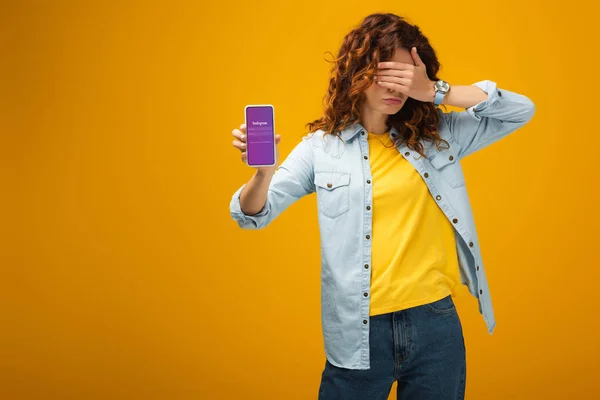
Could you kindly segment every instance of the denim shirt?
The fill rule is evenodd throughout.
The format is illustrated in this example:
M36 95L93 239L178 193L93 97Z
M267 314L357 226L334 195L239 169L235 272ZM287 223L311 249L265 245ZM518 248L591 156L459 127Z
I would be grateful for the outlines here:
M246 215L241 211L239 197L244 185L233 194L230 204L230 214L242 229L263 229L289 206L303 196L315 192L317 197L321 255L321 316L325 353L329 362L337 366L352 369L370 369L369 343L370 280L371 276L372 192L373 179L370 168L369 150L365 127L357 123L339 132L344 142L331 135L324 136L321 129L304 137L281 164L271 179L265 207L255 215ZM450 148L438 150L434 143L422 141L426 158L402 144L396 148L422 177L432 196L455 229L455 237L461 280L473 296L478 299L479 310L491 335L496 324L478 238L460 159L497 141L526 124L534 115L535 105L526 96L497 87L496 82L485 80L473 84L489 94L487 99L463 111L444 113L438 108L440 116L439 135L449 143ZM389 133L391 139L395 139L399 132L393 127Z

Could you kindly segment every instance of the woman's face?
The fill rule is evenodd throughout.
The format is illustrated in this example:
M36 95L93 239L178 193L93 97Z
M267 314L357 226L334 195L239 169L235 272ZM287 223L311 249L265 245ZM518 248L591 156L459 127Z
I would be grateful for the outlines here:
M382 87L376 83L378 81L374 81L365 92L366 98L366 109L370 111L388 115L392 115L400 111L405 103L406 97L405 95L390 89ZM397 48L395 51L391 60L381 60L384 61L393 61L411 64L414 65L412 57L409 51L403 48ZM399 103L385 100L387 99L400 100Z

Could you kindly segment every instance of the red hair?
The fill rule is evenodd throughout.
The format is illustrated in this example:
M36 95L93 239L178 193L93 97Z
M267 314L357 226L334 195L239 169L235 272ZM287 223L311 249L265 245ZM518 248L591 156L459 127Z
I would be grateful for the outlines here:
M351 125L361 121L360 107L366 99L364 92L372 83L379 62L390 60L396 48L404 48L409 51L414 45L426 67L427 74L430 80L436 81L440 65L435 52L418 26L410 24L402 17L389 13L368 15L359 26L346 35L336 58L332 61L333 65L330 72L329 87L324 99L324 112L321 118L306 124L310 132L321 129L327 134L334 135L341 139L339 132ZM439 150L439 142L449 143L439 137L437 130L440 117L433 103L418 101L409 97L400 111L388 117L387 122L388 128L395 127L399 134L395 140L395 146L405 142L409 148L424 156L423 149L420 139L434 141Z

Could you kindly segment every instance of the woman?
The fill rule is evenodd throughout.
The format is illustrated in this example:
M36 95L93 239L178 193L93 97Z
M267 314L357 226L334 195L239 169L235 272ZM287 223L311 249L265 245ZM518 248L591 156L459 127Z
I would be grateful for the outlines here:
M535 106L528 97L497 87L495 82L487 80L468 85L452 85L438 79L439 64L435 52L418 27L393 14L372 14L346 36L332 70L323 117L307 124L309 131L279 167L259 167L253 177L234 194L230 205L231 215L243 229L263 229L294 201L315 191L317 195L322 264L321 275L322 325L326 358L318 399L387 399L393 382L398 380L398 399L461 399L465 396L466 358L462 327L453 300L461 283L476 297L490 335L496 325L460 159L497 141L526 124L534 114ZM233 131L233 145L245 155L245 125ZM440 104L462 107L466 111L443 113Z

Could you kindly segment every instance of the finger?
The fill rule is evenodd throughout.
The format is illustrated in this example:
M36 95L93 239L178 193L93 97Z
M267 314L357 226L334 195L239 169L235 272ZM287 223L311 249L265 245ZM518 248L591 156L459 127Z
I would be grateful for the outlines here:
M247 124L243 123L241 124L239 129L245 134L247 133L246 130L246 125Z
M232 135L238 140L242 142L246 142L246 137L245 132L243 132L238 129L235 129L232 131Z
M379 79L379 77L386 76L410 77L414 76L414 71L409 69L405 70L392 69L388 69L384 70L378 70L373 77Z
M382 82L395 83L400 85L409 87L411 85L412 79L393 76L385 76L387 77L382 77L378 78L377 83Z
M233 146L242 151L245 151L246 149L246 143L241 142L238 140L233 140Z
M424 64L419 55L416 47L412 47L411 51L411 55L416 66L424 66Z
M243 152L241 155L241 160L244 162L246 162L246 152Z
M281 140L281 135L276 134L275 137L275 143L278 144Z
M377 83L382 87L387 88L388 88L401 93L409 95L408 94L408 87L404 85L396 84L398 83L384 82L381 81Z
M392 61L388 61L386 62L382 62L378 63L378 68L381 69L390 69L405 70L410 69L411 65L406 63L396 62Z

